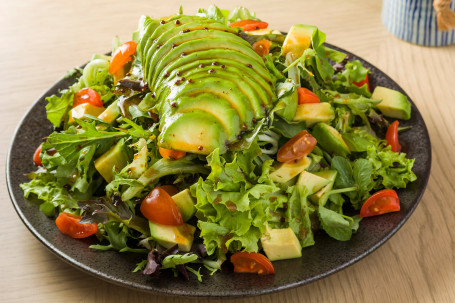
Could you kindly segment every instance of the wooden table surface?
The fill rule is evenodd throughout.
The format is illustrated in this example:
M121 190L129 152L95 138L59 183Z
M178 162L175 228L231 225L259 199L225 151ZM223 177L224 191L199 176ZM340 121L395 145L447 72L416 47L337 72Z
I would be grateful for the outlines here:
M452 153L455 147L455 46L436 48L421 47L400 41L386 31L380 20L381 1L349 0L312 1L294 0L284 1L252 0L248 1L229 1L227 8L243 5L255 11L260 18L269 22L273 28L285 31L292 25L298 23L315 24L327 34L328 42L349 50L380 68L400 84L416 103L424 118L430 133L433 151L433 163L430 181L420 204L409 220L394 237L372 254L347 269L308 285L270 295L241 299L235 302L455 302L455 214L454 199L455 161ZM159 17L177 12L181 1L171 0L159 1L75 0L1 0L0 5L0 105L0 172L2 210L0 216L0 302L180 302L185 299L143 293L116 286L88 275L58 259L29 232L18 217L10 201L5 184L5 167L7 151L15 128L25 112L39 96L69 69L86 62L94 52L103 53L110 50L112 36L129 39L141 13ZM198 7L208 7L211 1L197 0L184 4L184 12L195 13ZM221 300L199 300L203 302L221 302ZM221 6L223 1L214 1Z

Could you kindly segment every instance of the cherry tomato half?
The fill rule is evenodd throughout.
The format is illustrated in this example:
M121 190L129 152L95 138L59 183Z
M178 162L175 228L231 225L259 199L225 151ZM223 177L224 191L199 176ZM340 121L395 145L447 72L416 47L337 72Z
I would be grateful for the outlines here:
M186 152L182 151L178 151L174 150L166 149L159 147L159 152L162 157L166 159L177 160L185 156L186 154Z
M183 224L182 216L178 207L170 195L165 190L160 187L157 187L151 191L142 202L140 208L142 214L149 220L155 223L166 225L178 226Z
M80 216L64 212L62 212L57 218L55 222L58 228L63 234L68 235L74 238L85 238L91 236L97 232L97 223L83 223L81 224L77 223L81 220Z
M388 143L386 144L391 146L391 150L399 153L401 150L401 146L398 139L398 129L399 123L398 121L394 121L388 128L385 138L387 142Z
M251 252L237 252L231 256L230 260L234 267L234 272L243 273L271 274L275 273L274 267L268 258L263 255L259 253Z
M133 41L128 41L123 44L118 48L117 49L112 56L112 58L109 69L109 73L111 74L115 74L127 63L132 60L132 55L136 54L137 43Z
M362 217L367 217L379 215L386 213L400 211L400 204L398 196L395 190L389 189L385 189L375 193L368 198L364 203L361 208L360 215Z
M163 185L159 187L161 188L167 192L170 196L172 196L178 193L179 191L177 187L173 185Z
M272 42L266 39L262 39L260 40L255 42L252 46L253 49L259 56L264 57L268 55L269 54L271 43Z
M299 104L312 103L320 103L320 100L318 96L310 90L306 88L300 87L297 89L298 95L298 102Z
M35 152L34 153L33 159L34 163L38 166L42 166L42 161L40 157L40 155L42 147L42 142L37 148Z
M243 29L243 31L250 31L267 28L268 27L268 23L254 20L243 20L239 21L229 24L230 27L239 27Z
M296 135L283 145L278 151L277 156L277 160L280 162L289 162L295 160L300 159L307 155L313 150L317 143L317 140L310 134L305 130L303 130Z
M84 88L75 93L73 99L73 107L75 107L82 104L88 103L94 106L99 107L103 107L103 102L102 102L99 94L94 90L90 88Z
M367 73L366 76L364 80L357 82L353 82L353 84L359 87L361 87L365 84L367 84L367 90L370 91L370 87L368 75Z

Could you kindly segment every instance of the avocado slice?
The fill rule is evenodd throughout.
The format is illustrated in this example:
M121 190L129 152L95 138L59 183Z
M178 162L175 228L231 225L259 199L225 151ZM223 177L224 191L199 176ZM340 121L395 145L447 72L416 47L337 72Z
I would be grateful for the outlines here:
M110 105L100 114L99 113L98 118L107 122L111 124L119 117L121 113L117 103L119 101L117 100Z
M308 157L304 157L294 161L284 163L280 163L274 166L274 170L270 174L270 179L275 182L280 183L285 183L295 177L300 173L310 166L311 161Z
M350 150L340 134L336 129L329 125L325 123L317 123L312 130L312 134L316 139L319 145L325 150L330 153L338 155L345 157L350 154Z
M330 103L323 102L321 103L315 103L299 104L297 107L296 113L293 120L298 122L305 121L306 126L310 127L319 122L325 122L327 123L331 121L335 118L335 113Z
M137 54L139 59L142 60L143 58L143 52L146 44L150 36L160 24L160 21L158 20L153 19L147 16L142 16L139 22L139 39L137 47Z
M196 229L194 226L185 223L179 226L174 226L164 225L156 223L149 221L149 226L152 239L156 240L159 244L166 248L169 248L177 244L180 251L185 252L190 251L194 238L194 233Z
M227 41L233 41L244 44L247 48L251 46L244 40L240 38L232 32L226 32L222 30L214 29L189 31L187 28L188 32L179 32L177 36L172 37L166 41L161 41L165 44L159 44L158 41L152 45L148 51L148 55L151 55L146 58L146 63L147 69L145 72L153 73L160 70L155 68L158 63L162 61L164 57L171 53L173 49L187 42L196 40L200 39L215 38L219 38L224 39ZM206 27L210 26L206 23ZM223 25L219 24L221 28ZM212 25L213 28L217 28Z
M146 58L150 48L153 44L155 40L159 38L162 34L169 30L173 28L179 27L184 24L193 22L197 22L212 23L216 21L209 19L196 16L179 15L175 15L165 20L163 19L158 20L158 26L151 29L147 39L144 38L144 42L141 43L142 59ZM140 61L144 62L143 60Z
M186 113L195 110L200 110L209 113L218 119L222 125L227 135L227 141L236 141L236 136L240 133L241 129L240 119L236 110L232 108L229 102L219 96L207 93L203 93L193 97L184 96L175 100L170 104L170 102L164 102L167 108L163 109L163 112L182 113ZM171 104L175 104L174 108Z
M208 63L201 60L210 60L209 64L222 59L227 59L235 61L242 65L246 66L251 65L250 69L256 74L263 78L266 84L260 83L266 91L267 90L273 89L271 76L264 63L259 63L250 59L250 57L239 52L228 49L215 49L211 50L204 50L191 53L172 62L161 71L155 83L160 83L160 79L162 79L165 74L170 74L173 70L180 69L184 70L188 67L190 68Z
M177 150L194 153L208 155L216 148L220 148L220 153L226 152L226 134L222 125L214 116L206 112L198 110L194 110L183 114L175 114L171 116L166 120L164 125L160 125L161 129L161 133L158 138L158 145L167 149Z
M333 187L337 173L337 171L333 170L324 170L326 171L315 172L314 174L317 176L327 179L330 182L316 193L309 196L310 201L313 203L317 205L318 204L324 206L326 203L329 197L330 193L329 193Z
M228 80L236 84L237 88L235 89L246 96L249 101L249 107L253 110L255 119L259 119L265 116L265 110L271 106L272 102L257 86L257 84L255 83L244 74L240 73L236 73L235 68L230 68L226 66L223 68L219 66L208 66L201 69L195 70L184 75L185 80L190 79L193 81L209 77L212 79L221 79ZM167 83L168 88L174 86L177 80L173 79ZM163 94L161 94L162 90L158 90L157 94L161 100ZM183 85L192 85L186 83ZM257 93L259 89L260 93Z
M166 97L170 102L183 96L194 97L202 93L209 93L220 97L230 102L232 108L236 110L239 116L241 123L246 125L248 130L253 127L253 112L250 106L250 102L247 97L238 90L236 83L229 80L217 78L213 76L208 78L195 79L192 84L178 86L172 88L171 93ZM165 115L164 111L159 114Z
M102 113L105 109L106 108L102 107L95 106L89 103L86 103L78 105L76 107L72 108L69 114L68 124L75 124L76 122L73 118L81 119L81 120L85 119L84 115L91 115L96 117L97 116Z
M317 27L310 25L298 24L292 26L289 31L282 46L282 54L283 56L291 52L294 56L294 58L298 58L302 56L303 52L311 46L312 38L315 31L317 31Z
M201 70L202 68L207 67L217 69L222 68L223 64L226 67L235 68L237 73L244 74L252 82L257 93L261 95L263 99L274 99L275 95L270 84L255 71L253 67L247 67L247 63L242 63L235 59L235 56L239 54L238 52L228 51L227 54L235 55L233 59L223 58L219 58L200 60L188 63L189 64L175 66L175 64L172 64L164 69L169 76L166 78L163 77L163 72L161 72L157 79L154 90L159 90L163 85L163 83L173 81L180 75L188 79L189 75ZM182 58L178 60L184 59Z
M216 30L222 31L229 32L236 34L237 32L236 30L223 24L215 22L204 22L198 21L200 22L191 22L181 25L177 27L174 27L164 32L158 37L153 41L153 43L149 49L155 51L159 48L164 47L167 42L176 36L185 34L189 32L197 31ZM185 35L187 37L189 36Z
M109 150L94 161L94 165L96 169L107 182L111 182L113 178L113 171L114 167L117 172L124 168L128 163L128 155L125 149L125 144L124 139L120 139L116 144L112 146Z
M194 198L192 197L189 189L186 189L172 196L172 198L177 205L179 209L182 216L183 221L185 222L189 220L194 214L196 211L195 204L196 202Z
M303 186L308 189L308 194L312 194L317 192L331 182L328 179L306 171L303 171L299 176L297 183L297 185Z
M377 86L374 91L372 95L372 99L377 99L383 100L378 104L376 106L385 116L398 119L409 120L411 117L411 104L405 95L395 90L391 89L385 87Z
M294 233L290 227L282 229L268 229L266 233L265 232L261 238L262 247L266 255L270 261L282 260L287 259L298 258L302 256L301 252L302 248L299 241Z
M228 49L242 53L250 57L251 61L255 61L259 63L263 63L261 57L255 53L251 46L244 44L243 40L234 34L226 33L226 36L229 36L233 39L229 39L218 37L206 37L182 43L173 49L165 56L161 59L152 72L145 74L148 80L149 85L153 87L157 76L164 67L171 62L181 57L193 52L197 52L202 50L217 49Z

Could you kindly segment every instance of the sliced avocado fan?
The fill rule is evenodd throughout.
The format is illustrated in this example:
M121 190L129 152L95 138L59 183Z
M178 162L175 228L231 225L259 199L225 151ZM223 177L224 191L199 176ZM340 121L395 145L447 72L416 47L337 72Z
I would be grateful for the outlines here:
M227 152L229 144L241 139L242 134L254 128L256 121L266 116L267 112L272 106L276 96L271 76L262 59L252 48L250 44L238 36L238 30L204 17L181 15L176 15L161 19L141 18L139 28L138 56L150 91L150 97L143 100L139 106L142 111L156 110L160 115L160 133L158 139L158 145L165 148L206 155L218 148L220 153Z

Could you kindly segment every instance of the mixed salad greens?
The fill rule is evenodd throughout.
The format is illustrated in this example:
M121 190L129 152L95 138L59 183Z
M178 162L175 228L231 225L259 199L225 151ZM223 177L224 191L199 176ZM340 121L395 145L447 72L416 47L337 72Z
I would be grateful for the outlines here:
M26 198L34 196L41 200L40 209L46 216L55 217L57 226L63 233L76 238L96 236L100 242L90 248L144 254L135 271L154 276L161 270L170 269L188 278L188 271L201 279L203 272L215 273L230 256L236 272L274 273L272 261L300 257L302 248L315 244L314 234L320 230L338 241L348 241L358 229L361 218L400 210L399 199L393 188L403 188L417 178L412 171L414 160L400 152L398 120L390 124L384 117L409 120L412 107L406 97L399 92L380 86L370 93L369 71L357 60L324 45L325 34L312 25L294 25L286 36L270 27L242 6L230 12L212 6L192 16L182 13L158 19L142 17L132 40L124 43L114 38L112 56L96 54L83 69L75 69L66 75L75 81L72 86L47 99L47 118L56 128L36 151L34 159L39 168L28 175L30 182L21 185Z

